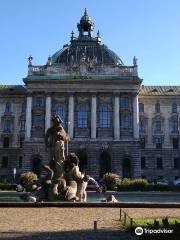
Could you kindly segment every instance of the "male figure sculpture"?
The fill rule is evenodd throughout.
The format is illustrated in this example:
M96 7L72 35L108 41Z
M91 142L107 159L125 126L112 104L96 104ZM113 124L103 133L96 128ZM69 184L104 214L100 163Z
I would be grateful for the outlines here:
M45 144L47 148L50 168L51 168L55 171L55 175L57 175L53 177L56 179L62 175L63 171L63 163L65 159L64 148L64 142L68 140L68 136L63 127L62 124L63 123L60 117L58 116L56 116L52 118L52 120L53 126L48 129L46 133L45 140Z

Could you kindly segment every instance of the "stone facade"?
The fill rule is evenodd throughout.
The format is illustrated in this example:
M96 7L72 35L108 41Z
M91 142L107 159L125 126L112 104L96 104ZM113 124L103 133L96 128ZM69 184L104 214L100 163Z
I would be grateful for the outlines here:
M32 171L42 176L41 165L48 162L44 141L45 132L51 126L51 116L60 115L64 123L64 127L70 136L70 140L66 145L66 154L73 151L80 157L80 170L86 170L89 174L97 179L107 172L114 172L124 177L147 177L150 181L161 176L172 180L176 177L180 176L179 125L180 99L180 87L149 87L141 86L142 80L138 76L137 59L134 57L132 66L125 66L120 58L103 44L98 32L97 37L92 37L93 24L86 11L78 24L79 36L72 35L70 44L65 45L62 50L56 52L53 56L48 58L47 64L42 66L33 66L33 58L29 56L28 75L23 80L26 85L18 86L0 86L0 178L13 179L13 169L16 168L18 174L25 171Z

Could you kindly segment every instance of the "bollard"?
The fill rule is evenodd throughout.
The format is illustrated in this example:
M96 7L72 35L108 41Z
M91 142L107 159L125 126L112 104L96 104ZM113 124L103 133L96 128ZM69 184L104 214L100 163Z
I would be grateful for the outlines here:
M97 221L94 221L94 231L98 230L97 229Z
M132 234L133 224L133 218L130 218L130 231Z
M124 213L124 225L126 225L126 213Z
M122 211L120 207L120 222L122 219Z

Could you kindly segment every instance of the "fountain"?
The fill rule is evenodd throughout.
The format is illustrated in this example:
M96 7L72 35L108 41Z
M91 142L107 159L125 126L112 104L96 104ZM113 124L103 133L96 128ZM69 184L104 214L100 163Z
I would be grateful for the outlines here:
M65 157L64 149L65 151L64 143L69 140L69 137L62 125L63 122L59 116L52 117L52 126L47 131L45 137L45 144L47 149L49 161L49 165L43 165L43 169L46 171L47 175L42 179L40 187L34 186L33 190L28 197L28 201L34 202L39 201L73 201L86 202L87 197L86 190L87 184L91 177L85 173L82 173L79 169L79 160L75 153L70 153Z

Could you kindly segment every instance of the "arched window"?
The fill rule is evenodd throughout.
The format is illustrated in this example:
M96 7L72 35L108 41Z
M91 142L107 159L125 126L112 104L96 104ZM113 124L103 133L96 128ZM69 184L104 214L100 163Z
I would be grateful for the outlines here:
M139 130L141 131L145 131L145 125L144 120L140 119L139 124Z
M174 103L172 105L172 113L177 113L177 105L178 104Z
M110 128L110 112L108 106L104 105L105 106L100 106L99 110L100 116L99 115L100 119L99 117L100 121L100 128Z
M58 115L62 120L64 124L65 122L65 110L63 106L58 106L55 111L55 115Z
M139 103L139 112L142 113L144 112L144 104L143 103Z
M155 106L155 113L160 113L160 103L156 103Z
M26 102L23 102L21 106L21 111L22 113L26 112Z
M18 166L20 168L22 168L23 157L21 156L19 157Z
M157 157L156 162L157 160L157 169L162 169L163 167L163 162L162 157Z
M8 163L9 161L8 156L4 156L2 157L1 168L8 168Z
M111 172L111 157L109 153L110 152L104 151L103 151L100 156L100 177L103 177L103 175L109 172Z
M84 171L88 170L87 169L87 152L86 154L85 150L79 150L77 153L77 155L79 159L79 168L81 172Z
M39 176L40 176L41 172L41 159L38 155L34 155L36 156L33 156L32 161L32 171Z
M11 103L10 102L6 102L5 109L6 114L7 113L11 112Z
M87 128L88 126L88 116L87 107L85 106L80 106L78 113L78 128Z
M125 157L123 160L122 169L123 178L131 178L131 159L129 157Z

